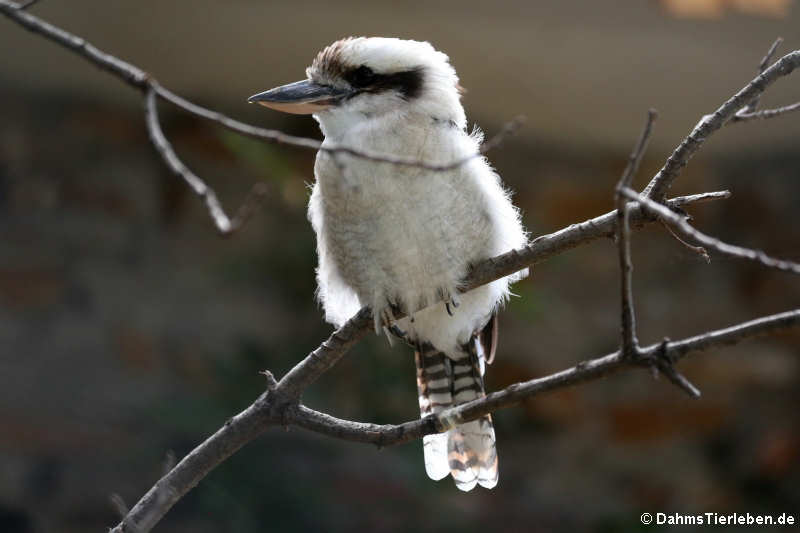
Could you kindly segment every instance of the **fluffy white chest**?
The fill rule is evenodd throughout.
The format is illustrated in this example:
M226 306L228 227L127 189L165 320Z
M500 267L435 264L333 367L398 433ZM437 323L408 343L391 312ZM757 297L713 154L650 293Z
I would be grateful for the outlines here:
M309 215L317 235L320 260L318 274L321 298L328 318L335 323L342 323L362 305L368 305L377 313L389 306L396 306L411 314L441 299L461 303L451 318L442 303L415 314L413 323L404 320L400 327L444 350L467 340L474 330L482 326L507 291L507 280L459 296L458 283L465 275L469 264L522 245L525 239L517 214L500 185L497 176L483 160L476 159L456 169L441 172L374 162L343 155L332 156L321 152L315 167L316 179L309 208ZM479 142L451 124L427 117L412 121L404 120L402 129L391 121L366 121L360 127L348 128L347 133L334 142L382 153L399 154L434 163L444 163L475 152Z

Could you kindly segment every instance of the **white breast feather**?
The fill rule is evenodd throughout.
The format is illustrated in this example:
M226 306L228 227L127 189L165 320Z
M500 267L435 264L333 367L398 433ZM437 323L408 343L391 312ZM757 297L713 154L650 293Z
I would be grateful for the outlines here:
M469 264L524 246L527 240L518 213L496 175L484 158L477 158L456 169L440 172L378 163L340 154L333 156L321 152L315 167L316 178L309 206L309 216L317 236L319 260L318 293L327 320L339 327L365 304L378 312L391 303L414 315L414 322L402 320L399 327L445 351L466 342L475 329L482 327L495 307L507 299L509 282L524 276L521 272L459 296L458 284L465 276ZM476 152L483 137L479 131L470 135L446 123L435 123L430 116L394 117L354 124L337 143L356 145L376 152L405 155L434 163L445 163ZM461 303L451 318L441 303L419 312L424 307L443 298L454 297Z

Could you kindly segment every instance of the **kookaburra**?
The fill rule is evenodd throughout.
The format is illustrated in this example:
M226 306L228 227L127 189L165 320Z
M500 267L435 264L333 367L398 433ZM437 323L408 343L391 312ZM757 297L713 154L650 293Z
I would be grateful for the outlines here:
M363 306L371 307L378 331L383 328L415 347L420 412L423 417L484 396L484 363L492 360L497 340L496 312L509 295L509 283L527 274L523 271L462 294L459 284L472 264L525 245L527 239L518 214L498 176L483 157L477 157L444 172L365 159L343 153L319 151L315 162L315 179L307 212L317 237L318 265L318 293L328 321L339 327ZM425 42L387 38L359 38L340 39L320 52L306 71L306 79L256 94L248 100L288 113L312 114L324 134L323 146L344 146L363 151L405 157L433 164L446 164L477 153L483 137L477 128L468 134L457 76L446 55ZM423 443L426 472L435 481L451 474L458 488L467 492L478 484L491 489L499 480L494 430L490 415L456 426L444 419L447 432L425 436ZM394 320L396 309L408 314L406 318Z

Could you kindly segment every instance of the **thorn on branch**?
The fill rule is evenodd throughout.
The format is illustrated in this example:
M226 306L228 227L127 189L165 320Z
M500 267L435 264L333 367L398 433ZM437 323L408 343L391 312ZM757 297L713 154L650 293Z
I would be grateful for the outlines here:
M176 463L176 456L174 450L168 450L165 455L164 460L162 464L162 477L171 471L174 467Z
M670 382L688 394L691 398L700 398L701 394L700 390L674 368L674 361L669 355L668 347L670 339L665 337L656 351L654 357L651 361L651 369L666 376Z
M115 510L121 518L125 518L130 510L119 493L112 493L109 498L110 503L111 503Z
M278 384L272 372L268 370L264 370L259 373L266 377L267 385L267 390L271 392L275 390Z

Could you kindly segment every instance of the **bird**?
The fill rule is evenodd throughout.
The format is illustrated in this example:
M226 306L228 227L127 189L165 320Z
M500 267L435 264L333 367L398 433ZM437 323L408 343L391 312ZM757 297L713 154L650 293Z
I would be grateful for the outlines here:
M315 162L307 216L317 236L317 294L328 322L339 328L364 305L372 310L376 331L399 338L414 348L420 417L442 414L447 409L485 396L484 379L486 364L493 360L498 340L497 313L510 296L510 284L526 276L527 269L469 291L462 291L462 281L475 263L527 245L528 237L509 192L485 157L478 153L484 137L477 125L469 132L458 77L448 56L427 42L385 37L349 37L337 41L320 51L306 71L306 79L255 94L247 100L286 113L311 114L325 136ZM469 491L478 485L491 490L498 482L498 463L494 428L490 414L462 424L439 417L445 431L422 438L426 474L435 481L451 475L458 490ZM400 165L360 157L334 147L414 159L425 165ZM463 164L442 170L429 168L463 160Z

